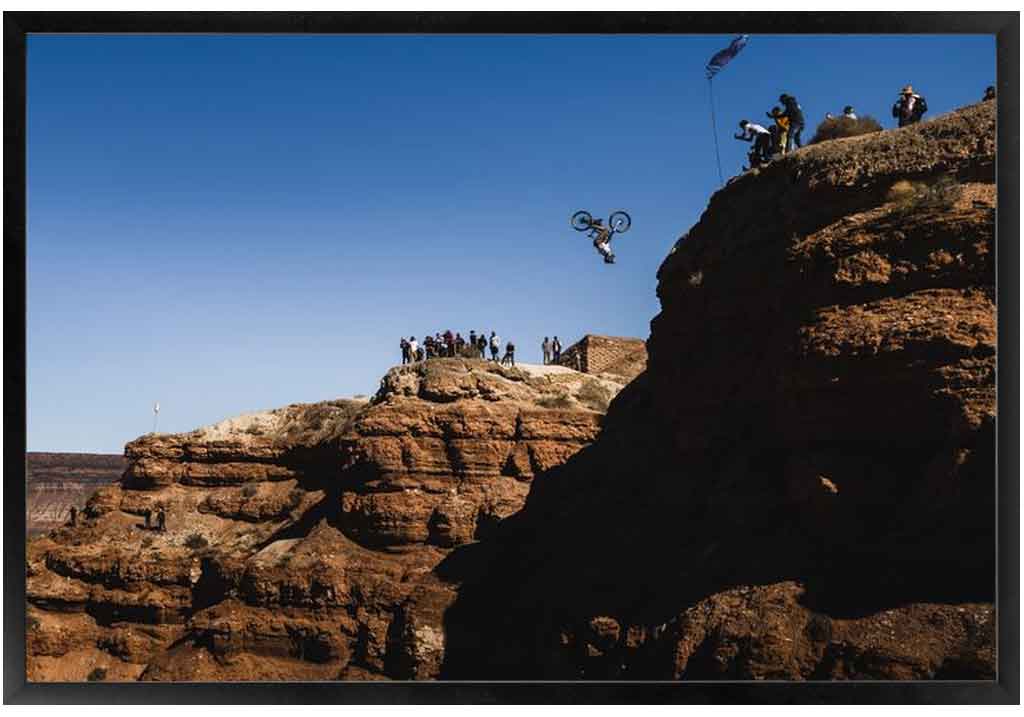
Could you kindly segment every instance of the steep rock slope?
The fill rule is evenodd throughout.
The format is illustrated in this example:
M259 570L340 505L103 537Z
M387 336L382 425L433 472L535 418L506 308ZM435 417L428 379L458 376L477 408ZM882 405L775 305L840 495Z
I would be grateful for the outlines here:
M494 540L457 550L435 572L459 593L444 615L448 646L440 675L453 678L843 679L990 678L994 673L994 426L995 422L994 187L994 104L985 102L917 126L812 146L737 179L715 195L698 223L677 244L658 272L662 311L652 322L647 371L617 395L599 440L535 484L522 511L504 524Z
M622 385L569 371L545 376L480 361L438 359L389 371L373 401L331 401L242 416L186 434L148 434L126 445L128 465L122 480L93 494L78 528L62 527L30 543L28 559L28 673L32 680L133 679L167 680L376 679L437 673L445 645L436 610L454 597L430 572L455 546L479 539L520 508L535 476L572 456L597 435L607 403ZM146 528L145 515L164 508L167 531Z

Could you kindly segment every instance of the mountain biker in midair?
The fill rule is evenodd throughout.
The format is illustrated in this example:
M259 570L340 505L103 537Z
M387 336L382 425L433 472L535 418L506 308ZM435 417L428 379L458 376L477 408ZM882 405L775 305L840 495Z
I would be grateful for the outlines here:
M605 227L602 219L595 219L592 225L594 236L593 244L597 251L602 255L605 263L611 264L615 262L615 256L610 247L610 241L614 228L610 230L609 228Z

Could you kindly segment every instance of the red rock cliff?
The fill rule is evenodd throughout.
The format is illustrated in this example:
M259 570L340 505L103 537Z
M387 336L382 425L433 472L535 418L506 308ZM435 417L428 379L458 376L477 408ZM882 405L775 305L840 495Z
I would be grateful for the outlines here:
M455 546L479 539L520 508L535 476L564 461L596 437L606 404L622 385L556 367L529 372L451 358L391 370L373 402L330 401L238 417L188 434L143 436L127 445L128 467L121 482L94 493L77 528L62 528L30 543L28 570L28 673L32 680L132 679L173 680L404 678L437 672L444 643L443 633L428 626L413 627L402 607L423 582L437 583L430 570ZM166 532L146 528L146 510L153 521L160 506L167 516ZM437 605L450 601L450 589L439 588Z
M31 679L82 679L102 664L108 678L185 679L447 678L786 679L988 678L994 674L994 123L994 103L987 102L916 126L808 147L723 188L658 271L661 312L652 322L647 369L605 406L619 385L572 372L540 377L477 362L439 361L390 372L370 405L332 402L245 417L182 436L147 436L127 446L130 465L123 482L92 497L85 525L32 542L29 553L29 673ZM141 515L158 503L167 507L168 532L145 531Z
M448 641L444 676L485 678L826 679L990 678L994 673L994 461L996 312L994 302L994 103L983 103L916 126L812 146L741 177L715 195L700 220L677 244L658 272L662 312L652 321L647 371L616 397L599 440L534 485L525 507L474 560L453 555L440 570L460 591L446 614Z

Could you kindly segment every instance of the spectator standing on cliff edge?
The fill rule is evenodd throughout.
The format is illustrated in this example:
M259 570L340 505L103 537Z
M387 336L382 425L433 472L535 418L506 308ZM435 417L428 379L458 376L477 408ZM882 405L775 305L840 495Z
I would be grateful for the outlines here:
M802 139L801 135L805 125L805 121L802 109L795 97L784 93L779 96L779 101L784 107L784 115L788 120L788 126L787 139L785 147L786 153L802 146Z
M498 356L500 348L501 339L493 330L490 335L490 339L489 341L492 361L499 362Z
M416 340L415 336L411 336L408 343L409 347L410 354L414 360L418 360L418 356L419 346Z
M898 126L900 127L919 122L928 109L927 104L924 97L915 93L911 85L906 85L900 92L899 98L892 108L892 116L898 120Z
M506 346L505 353L501 360L501 364L515 366L515 360L514 356L515 348L513 342L509 341Z
M401 358L402 366L411 362L411 358L410 347L408 341L403 337L401 337L400 342Z
M543 364L547 365L551 363L551 343L546 335L541 346L542 350L543 360Z
M553 357L553 363L558 364L560 360L561 356L562 346L556 334L553 339L552 345Z
M780 108L776 106L770 112L766 113L769 118L773 119L775 124L772 128L772 155L781 155L787 152L787 145L789 133L790 121Z

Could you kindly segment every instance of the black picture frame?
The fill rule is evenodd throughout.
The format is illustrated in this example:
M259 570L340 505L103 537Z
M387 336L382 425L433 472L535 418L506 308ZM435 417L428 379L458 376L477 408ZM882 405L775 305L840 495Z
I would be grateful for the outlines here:
M722 703L1019 703L1019 423L1019 315L1019 52L1020 18L1017 12L753 13L521 13L489 12L387 13L365 12L4 12L4 159L5 314L4 501L6 550L4 554L4 704L62 703L312 703ZM993 682L821 683L675 683L447 682L431 683L59 684L26 682L25 665L26 237L26 48L29 33L316 33L529 33L724 34L733 33L992 34L997 40L998 136L997 288L999 312L998 439L998 678Z

